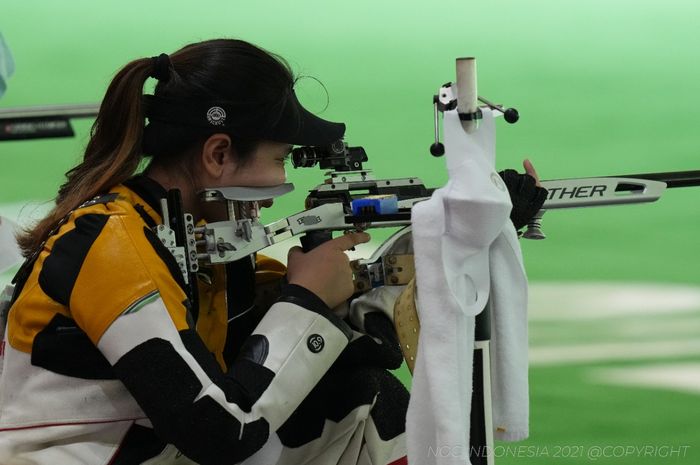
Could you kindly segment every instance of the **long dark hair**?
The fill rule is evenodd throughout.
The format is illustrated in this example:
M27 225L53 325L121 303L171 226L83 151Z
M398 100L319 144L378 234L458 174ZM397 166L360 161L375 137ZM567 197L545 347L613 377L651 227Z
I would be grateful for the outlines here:
M45 218L19 235L17 239L24 255L29 256L38 248L58 222L81 204L133 176L145 156L152 156L151 165L188 165L192 158L191 153L216 131L155 122L150 122L146 127L142 100L143 88L146 81L154 72L157 61L149 57L131 61L118 72L108 87L92 129L82 162L66 173L67 180L59 189L55 206ZM170 56L169 78L158 82L154 94L161 97L195 99L220 99L233 102L242 101L252 103L251 111L270 112L283 101L295 80L289 66L284 59L247 42L233 39L216 39L187 45ZM259 141L242 138L231 133L235 153L243 161L251 155Z

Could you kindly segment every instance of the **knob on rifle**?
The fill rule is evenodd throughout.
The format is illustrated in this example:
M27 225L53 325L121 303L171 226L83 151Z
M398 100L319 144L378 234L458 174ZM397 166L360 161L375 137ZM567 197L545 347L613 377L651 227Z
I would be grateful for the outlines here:
M541 209L538 213L533 216L533 217L527 225L526 224L527 228L522 235L523 238L537 240L541 240L547 238L541 228L541 223L545 210Z
M519 120L519 115L518 111L514 108L509 108L505 109L500 105L491 102L482 97L478 96L478 100L482 102L492 109L495 109L503 113L505 121L511 124L513 124Z

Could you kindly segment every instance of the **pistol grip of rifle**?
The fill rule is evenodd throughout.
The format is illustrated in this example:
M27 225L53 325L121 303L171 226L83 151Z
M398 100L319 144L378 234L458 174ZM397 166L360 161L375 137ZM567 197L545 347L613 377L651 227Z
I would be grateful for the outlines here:
M300 238L301 245L304 252L307 252L328 241L332 239L332 233L329 231L310 231Z

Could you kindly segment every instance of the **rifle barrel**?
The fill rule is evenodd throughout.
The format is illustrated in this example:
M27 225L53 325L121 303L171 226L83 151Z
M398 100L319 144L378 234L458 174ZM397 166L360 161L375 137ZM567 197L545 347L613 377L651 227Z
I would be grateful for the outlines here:
M667 188L686 187L700 186L700 170L693 171L685 171L656 173L634 174L628 174L617 176L612 176L610 177L629 178L644 179L664 182L667 184Z

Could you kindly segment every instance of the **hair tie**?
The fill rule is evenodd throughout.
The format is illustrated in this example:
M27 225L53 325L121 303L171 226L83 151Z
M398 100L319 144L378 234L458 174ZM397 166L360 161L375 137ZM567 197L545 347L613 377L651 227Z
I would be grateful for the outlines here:
M151 73L148 75L162 82L167 82L170 77L170 73L171 63L169 55L162 53L159 55L151 58L152 66Z

